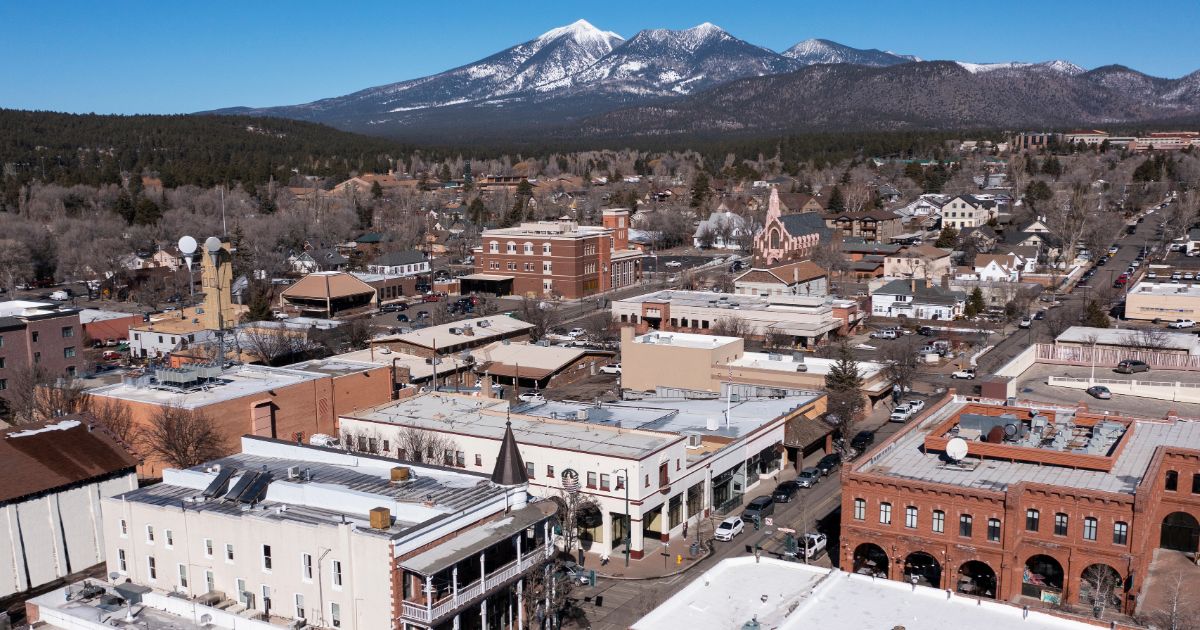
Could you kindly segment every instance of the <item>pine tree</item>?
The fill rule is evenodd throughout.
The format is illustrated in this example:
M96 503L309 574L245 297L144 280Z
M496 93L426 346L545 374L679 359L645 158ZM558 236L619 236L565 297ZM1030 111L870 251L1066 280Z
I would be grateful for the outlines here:
M480 197L476 196L470 203L468 207L468 216L471 222L477 225L484 223L487 218L487 209Z
M1109 318L1097 300L1090 300L1087 304L1084 315L1083 321L1083 325L1090 327L1101 328L1108 328L1112 325Z
M449 182L452 178L452 177L449 165L447 163L443 163L439 175L439 179L443 182Z
M711 194L709 178L705 172L699 170L694 179L691 194L691 207L697 208L704 204Z
M860 390L862 385L862 380L857 362L847 345L839 346L837 360L830 368L826 376L825 383L826 389L830 391Z
M843 194L840 187L835 186L826 204L826 209L830 212L842 212L845 208L845 202Z
M968 317L973 317L979 314L985 309L986 305L982 291L979 287L975 287L970 294L963 313Z
M251 289L250 298L247 305L248 309L243 317L243 321L247 322L260 321L268 321L273 319L270 291L264 283L256 282Z
M383 190L381 185L378 180L372 181L371 191L371 195L373 199L379 199L383 197Z
M848 346L843 342L839 347L836 361L830 368L825 380L825 388L827 392L827 418L836 424L843 440L848 444L855 425L866 405L862 391L862 379L857 362Z

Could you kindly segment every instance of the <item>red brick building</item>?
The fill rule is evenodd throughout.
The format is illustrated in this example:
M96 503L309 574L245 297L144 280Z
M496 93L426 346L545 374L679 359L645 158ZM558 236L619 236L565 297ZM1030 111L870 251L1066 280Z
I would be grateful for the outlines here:
M628 237L629 219L627 210L604 210L602 226L580 226L575 222L566 220L524 223L519 226L485 231L481 237L482 245L476 251L475 269L477 274L499 284L501 279L511 280L511 293L517 295L557 295L569 299L575 299L634 284L640 276L642 252L629 248Z
M951 394L919 418L843 470L841 562L848 570L1030 605L1057 601L1090 612L1095 605L1132 614L1143 594L1148 568L1156 547L1196 553L1200 528L1200 422L1172 417L1164 419L1129 418L1089 411L1087 407L1011 406ZM967 455L956 461L949 443L962 439Z
M14 300L0 303L0 415L3 415L13 378L22 371L34 366L44 370L50 377L75 376L83 365L84 334L80 323L79 310L47 303Z

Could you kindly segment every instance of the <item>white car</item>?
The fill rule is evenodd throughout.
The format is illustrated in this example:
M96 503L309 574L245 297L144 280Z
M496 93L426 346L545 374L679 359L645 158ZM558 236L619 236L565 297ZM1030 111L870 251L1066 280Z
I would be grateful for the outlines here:
M903 423L907 421L911 415L909 408L905 405L901 404L894 409L889 416L888 421L893 422Z
M972 368L956 371L951 374L951 379L961 379L972 380L976 378L976 370Z
M584 329L579 327L575 327L565 334L569 337L576 338L584 335L587 333Z
M1140 267L1141 266L1141 262L1140 261L1135 259L1135 260L1130 263L1130 267L1135 269Z
M913 400L907 401L906 405L910 414L916 413L924 409L926 404L924 400L915 399Z
M665 263L665 266L669 268L678 268L683 266L683 263L677 260L672 260Z
M546 401L545 397L536 391L532 392L527 392L523 393L518 396L519 400L526 402L544 402Z
M606 365L601 367L599 371L605 374L621 374L621 363L613 364Z
M1146 274L1146 278L1149 279L1157 279L1158 277L1157 273L1152 271Z
M744 531L744 523L739 516L734 516L726 519L719 524L714 534L715 539L721 541L730 541L736 536L740 534Z
M897 339L899 335L895 329L886 329L871 332L869 337L873 339Z
M1179 329L1191 328L1197 325L1195 321L1188 319L1179 319L1174 322L1169 323L1168 328Z
M1027 329L1031 327L1032 323L1032 318L1025 316L1027 317L1022 317L1019 323L1019 327L1023 329Z

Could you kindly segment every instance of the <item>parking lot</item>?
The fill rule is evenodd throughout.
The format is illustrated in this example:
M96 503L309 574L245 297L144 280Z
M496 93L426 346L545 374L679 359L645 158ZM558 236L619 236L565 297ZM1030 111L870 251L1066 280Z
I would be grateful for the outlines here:
M1017 379L1017 393L1019 397L1067 405L1073 405L1081 401L1102 405L1104 409L1142 417L1163 417L1172 409L1184 416L1194 416L1200 414L1200 405L1195 404L1115 394L1110 400L1098 401L1082 390L1047 385L1048 376L1088 378L1092 375L1092 367L1042 364L1036 364ZM1098 366L1095 370L1095 379L1137 380L1194 383L1200 383L1200 371L1166 370L1157 370L1129 375L1116 373L1111 368Z

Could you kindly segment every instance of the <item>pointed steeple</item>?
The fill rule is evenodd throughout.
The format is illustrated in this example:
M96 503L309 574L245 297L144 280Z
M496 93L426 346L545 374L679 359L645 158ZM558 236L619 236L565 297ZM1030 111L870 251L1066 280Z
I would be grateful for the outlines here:
M511 427L511 420L506 420L506 428L493 472L490 481L502 486L516 486L526 484L528 480L526 469Z
M779 219L781 216L781 202L779 197L778 188L773 186L769 197L767 213L765 223L769 224L772 219Z

